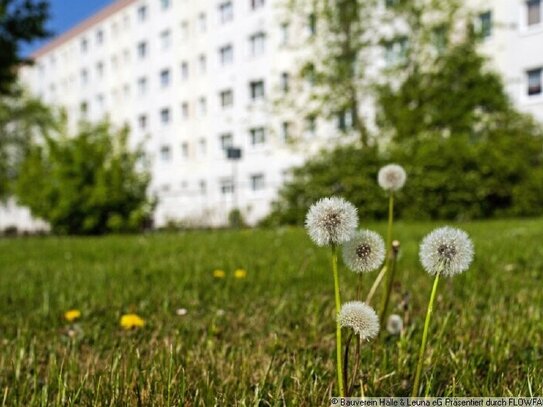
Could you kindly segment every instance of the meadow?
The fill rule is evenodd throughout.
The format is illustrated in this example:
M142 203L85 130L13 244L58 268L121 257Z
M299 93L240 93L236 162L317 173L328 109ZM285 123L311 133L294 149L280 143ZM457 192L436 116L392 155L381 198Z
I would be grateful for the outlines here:
M284 228L272 230L206 231L92 238L43 237L0 240L0 406L77 405L108 406L116 405L191 406L317 406L328 405L335 381L335 332L333 286L328 249L315 247L302 228ZM472 235L477 254L470 270L452 279L443 279L435 305L422 381L426 394L442 396L543 396L543 219L463 223L458 225ZM409 320L404 335L395 337L385 332L361 349L363 379L354 394L372 396L409 395L432 278L419 266L418 247L421 238L441 223L396 223L394 236L402 242L391 309ZM343 302L356 298L357 276L339 264ZM136 313L146 321L141 329L123 330L118 323L122 314ZM69 309L80 309L82 315L73 325L62 317ZM364 297L377 274L371 273L362 277ZM361 224L385 234L385 223L369 224ZM246 269L245 278L235 278L235 269ZM225 270L225 278L213 276L216 269Z

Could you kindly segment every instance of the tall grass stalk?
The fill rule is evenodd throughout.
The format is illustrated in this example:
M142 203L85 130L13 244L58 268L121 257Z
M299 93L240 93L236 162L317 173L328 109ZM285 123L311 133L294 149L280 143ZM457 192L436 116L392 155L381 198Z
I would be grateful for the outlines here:
M433 286L428 306L426 316L423 333L419 354L415 377L412 392L412 397L418 397L420 379L423 363L429 328L431 316L433 311L433 305L434 303L438 285L440 273L438 272L436 275Z
M343 377L342 358L342 347L341 326L337 317L340 311L341 307L340 291L339 286L338 263L338 250L337 245L332 245L332 268L334 279L335 302L336 310L336 352L337 366L338 386L340 398L345 396Z

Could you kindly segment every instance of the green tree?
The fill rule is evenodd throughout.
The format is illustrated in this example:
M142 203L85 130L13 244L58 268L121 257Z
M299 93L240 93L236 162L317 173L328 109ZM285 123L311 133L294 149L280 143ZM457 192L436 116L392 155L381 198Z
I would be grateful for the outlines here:
M4 95L11 92L17 77L17 68L22 64L30 63L30 61L20 56L20 46L25 43L29 43L37 39L47 38L50 34L45 27L45 23L49 17L49 5L47 1L39 0L0 0L0 95Z
M302 56L299 71L295 76L295 91L289 92L281 97L281 105L298 112L307 118L321 117L338 122L338 127L344 131L349 131L349 121L353 132L358 135L360 142L366 146L370 144L369 131L360 106L367 102L371 78L367 71L368 61L372 59L372 51L379 40L375 34L379 25L378 8L379 0L289 0L288 5L293 26L302 21L305 33L297 37Z
M16 196L21 204L29 207L34 215L49 222L54 232L64 234L101 234L109 232L131 231L139 229L148 218L152 207L146 193L150 178L148 173L142 169L142 151L129 151L127 142L128 130L114 131L107 122L96 125L85 124L75 137L68 137L64 135L46 137L44 143L33 145L23 163L15 185Z
M12 94L0 96L0 201L11 194L10 187L17 176L19 165L26 155L31 144L41 139L43 135L46 135L55 130L58 121L53 111L38 100L30 97L19 88L12 88Z

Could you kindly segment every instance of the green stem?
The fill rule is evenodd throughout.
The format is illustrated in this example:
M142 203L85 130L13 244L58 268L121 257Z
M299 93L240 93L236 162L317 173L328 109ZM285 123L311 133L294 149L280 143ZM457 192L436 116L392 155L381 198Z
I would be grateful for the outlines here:
M394 215L394 193L395 192L391 191L389 196L388 217L387 237L386 244L386 254L385 263L387 267L386 280L386 290L381 309L381 323L384 324L384 320L386 317L391 292L394 278L392 268L390 267L391 263L392 251L392 235Z
M418 397L420 379L422 368L429 327L431 317L433 309L433 305L435 298L437 290L439 279L439 271L436 275L433 286L428 306L426 316L422 340L420 348L419 355L416 372L414 383L412 391L412 397Z
M339 389L340 397L345 397L344 388L343 378L342 359L342 347L341 330L341 326L337 317L339 314L341 305L339 285L338 267L337 252L337 246L332 244L332 268L334 279L335 296L336 316L336 351L337 365L338 385Z

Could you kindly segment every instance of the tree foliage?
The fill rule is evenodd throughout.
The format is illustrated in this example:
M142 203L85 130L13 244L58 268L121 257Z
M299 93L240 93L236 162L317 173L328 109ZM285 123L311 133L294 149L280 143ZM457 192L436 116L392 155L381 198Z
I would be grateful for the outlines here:
M46 137L44 143L33 145L23 163L15 185L15 191L20 203L29 207L34 215L48 221L55 233L80 234L100 234L104 233L137 230L148 218L152 206L147 197L146 192L150 179L148 173L142 169L142 151L130 152L127 142L128 130L114 131L107 122L96 125L85 124L75 137L68 137L64 134Z
M0 95L4 95L11 92L17 76L17 68L22 64L30 62L28 60L20 56L20 45L23 43L29 43L34 40L48 37L50 34L45 27L45 23L49 17L49 5L47 1L39 0L0 0Z

